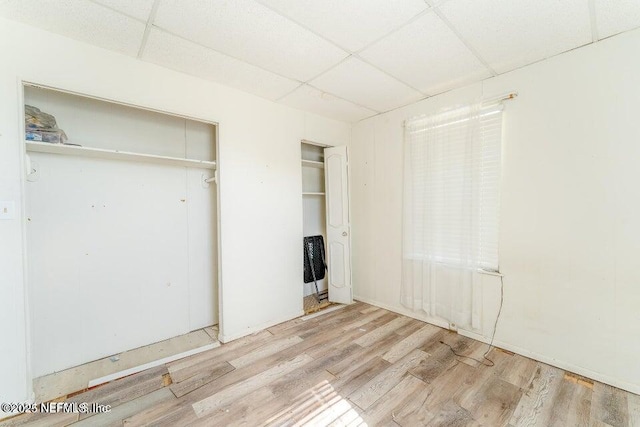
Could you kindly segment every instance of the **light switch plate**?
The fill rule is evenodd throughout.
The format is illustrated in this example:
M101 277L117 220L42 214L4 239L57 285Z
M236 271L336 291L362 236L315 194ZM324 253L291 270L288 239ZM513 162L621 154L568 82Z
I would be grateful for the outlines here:
M0 220L8 220L15 219L15 202L13 201L0 201Z

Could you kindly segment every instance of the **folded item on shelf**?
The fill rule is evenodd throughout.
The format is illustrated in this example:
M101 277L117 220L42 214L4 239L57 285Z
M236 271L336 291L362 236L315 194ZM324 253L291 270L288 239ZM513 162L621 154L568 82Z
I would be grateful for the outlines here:
M53 143L64 143L68 138L66 134L62 129L58 128L55 117L42 111L36 107L28 105L25 105L25 120L26 140Z
M30 130L26 130L26 141L34 141L52 143L62 143L66 140L66 136L62 130L54 131Z

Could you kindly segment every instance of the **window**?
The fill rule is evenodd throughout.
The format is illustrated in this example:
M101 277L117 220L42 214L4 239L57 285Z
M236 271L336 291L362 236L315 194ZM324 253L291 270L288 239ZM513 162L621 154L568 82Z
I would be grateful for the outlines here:
M498 228L502 117L501 104L483 106L479 104L436 115L412 120L406 123L405 136L404 259L422 261L456 267L498 271Z

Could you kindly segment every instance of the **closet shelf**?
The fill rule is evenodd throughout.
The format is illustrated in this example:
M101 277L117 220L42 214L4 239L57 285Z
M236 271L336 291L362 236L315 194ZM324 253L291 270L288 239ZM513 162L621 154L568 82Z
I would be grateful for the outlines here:
M322 162L307 160L302 159L302 166L312 167L317 168L324 169L324 163Z
M303 192L302 195L305 196L325 196L325 193L323 192Z
M31 152L71 155L85 157L144 162L189 167L208 169L216 169L216 162L200 160L180 158L131 152L114 150L84 147L28 141L26 141L26 151Z

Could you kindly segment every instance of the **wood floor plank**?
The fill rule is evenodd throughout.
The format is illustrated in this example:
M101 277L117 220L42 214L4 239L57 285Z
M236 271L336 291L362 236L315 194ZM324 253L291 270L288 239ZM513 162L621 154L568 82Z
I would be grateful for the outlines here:
M204 399L197 401L192 405L196 414L200 418L214 411L221 406L229 404L235 400L250 393L250 392L263 386L313 360L311 357L303 354L273 367L250 378L230 386Z
M604 423L613 427L625 427L629 425L629 411L626 393L621 390L608 385L596 382L593 389L590 415L592 420L599 421Z
M99 414L91 416L73 424L76 427L97 427L118 425L122 425L124 419L155 405L161 402L173 400L176 398L168 388L162 388L118 406L114 408L109 412Z
M184 424L188 424L187 420L197 420L195 413L189 403L187 398L183 397L160 402L150 406L124 419L122 424L127 427L139 427L153 425L160 425L167 424L162 421L179 417L185 420Z
M320 342L305 349L304 352L315 359L322 358L331 353L338 352L346 348L353 348L354 352L362 348L353 343L354 339L362 335L362 332L354 331L348 331L346 334L339 338L334 340L336 342Z
M357 321L350 322L342 326L343 330L348 330L357 329L370 322L384 316L388 316L389 312L385 310L378 310L360 317ZM397 318L397 315L392 317Z
M328 400L324 403L324 407L317 407L312 411L307 411L305 417L301 417L296 421L294 425L307 426L305 425L316 426L346 425L360 416L355 406L346 399L339 395L332 395L330 400ZM279 426L283 424L274 423L273 426Z
M343 309L326 313L308 320L304 320L299 318L268 328L271 333L276 336L287 335L295 335L302 331L315 329L323 324L332 323L351 316L359 314L359 310L363 307L363 303L355 303L347 306Z
M193 377L202 375L203 373L215 371L222 365L226 366L230 364L224 360L224 357L217 357L211 354L207 359L201 358L197 363L189 365L183 368L176 368L169 366L170 377L171 377L173 383L181 383Z
M400 336L405 337L415 332L425 325L425 322L415 319L410 318L409 322L404 325L396 330L395 333Z
M385 337L393 333L398 329L410 322L412 319L407 317L401 316L379 327L364 335L355 341L355 343L360 345L363 347L368 347L383 339Z
M473 377L476 368L471 367L465 363L457 362L428 384L425 389L431 392L422 403L428 410L435 413L437 408L450 399L461 388L465 386L468 379Z
M592 393L591 389L578 383L563 379L554 400L552 409L553 415L548 426L558 427L565 426L586 426L590 424L590 412Z
M364 314L368 314L378 310L380 310L381 309L375 306L369 306L365 308L364 307L361 311L360 309L360 313Z
M394 412L394 421L401 426L408 426L427 425L427 422L435 416L435 415L428 410L426 403L427 398L433 393L432 389L427 385L414 394L411 399L406 402Z
M528 389L535 374L538 367L538 362L520 355L514 354L510 361L510 363L500 375L501 379L523 389Z
M222 360L235 357L232 352L242 348L247 351L272 339L273 335L267 331L260 331L260 332L238 339L229 343L224 344L219 347L182 359L167 364L168 369L174 381L179 382L197 373L201 367L217 363Z
M435 336L441 329L429 324L425 324L420 329L414 332L395 345L383 355L383 358L391 363L395 362L407 354L414 349L420 347Z
M379 399L364 412L363 417L364 421L368 425L374 426L383 424L387 424L395 418L394 410L402 406L416 394L426 387L425 383L411 375L405 374L401 381L391 388L384 396L384 398Z
M493 361L495 365L493 366L478 365L475 369L474 374L466 379L465 386L460 388L451 398L459 407L467 408L471 406L476 395L480 393L486 382L493 377L499 377L505 367L513 356L496 349L492 349L487 357Z
M79 413L29 413L0 422L0 427L63 427L71 424L75 422L79 419Z
M629 426L640 426L640 395L630 393L626 393L628 405Z
M405 414L401 411L396 418L396 423L402 427L426 426L437 427L473 427L483 425L491 425L478 423L472 416L470 412L461 407L451 400L447 400L432 412L423 407L418 408L416 412Z
M333 387L330 380L317 382L312 386L300 393L291 400L291 404L269 417L263 425L268 426L297 425L326 425L326 423L319 423L315 420L319 418L331 417L334 412L341 409L341 402L347 402L336 391Z
M352 329L345 331L339 329L335 329L336 337L330 341L326 341L326 340L307 348L304 352L315 358L320 357L331 351L335 351L351 344L356 340L370 331L385 323L390 319L387 317L381 317L368 323L357 329Z
M221 408L206 416L199 418L194 414L195 420L190 420L188 424L178 423L172 424L171 426L180 425L187 425L190 427L207 427L220 426L228 427L232 425L242 425L247 426L258 425L265 420L263 413L255 412L254 408L262 402L278 402L278 396L273 395L270 389L265 387L256 390L227 406ZM259 417L259 421L253 424L247 422L248 419L255 414ZM160 420L159 424L164 424L170 426L165 420L169 421L170 417ZM194 410L189 406L192 411Z
M511 418L510 423L515 426L532 427L543 427L548 425L552 416L552 412L553 401L558 390L563 380L564 375L564 371L546 364L538 363L533 379L531 383L520 400Z
M482 364L489 365L493 362L484 358L485 354L489 350L490 350L488 345L479 341L474 341L470 343L467 349L458 354L462 356L457 358L459 361L468 365L472 367L476 367Z
M342 329L343 325L348 325L353 321L362 317L359 311L348 306L347 308L333 312L315 319L308 320L292 328L275 335L279 337L298 335L302 338L305 339L320 335L328 331L331 331L335 329Z
M334 427L357 426L363 426L367 425L362 417L361 410L357 409L357 406L350 404L347 400L345 405L344 402L339 402L342 406L342 413L336 417L333 421L325 425L328 427ZM398 427L392 425L390 427Z
M421 362L418 366L412 368L409 372L426 383L431 383L444 372L451 368L458 362L453 352L447 347L443 345L433 347L430 357Z
M262 359L257 363L237 369L211 382L188 394L194 401L201 400L224 388L252 377L278 364L291 359L291 354L303 354L307 349L317 345L325 345L330 346L331 342L344 332L340 329L335 329L316 335L312 338L306 339L299 343L280 352ZM335 363L340 363L340 359L336 359Z
M175 411L168 412L158 419L150 423L145 423L144 427L152 426L157 427L165 427L186 426L199 421L192 408L188 405L180 404ZM127 424L121 424L128 427Z
M361 409L366 410L375 402L400 382L406 375L409 370L416 366L429 357L429 355L421 350L415 349L403 358L392 364L386 369L361 387L349 395L349 399Z
M167 366L161 365L105 384L97 387L86 392L68 399L69 402L89 402L104 405L109 405L113 408L164 387L164 375L168 374ZM93 413L80 414L79 419L83 419L93 415Z
M291 416L292 421L298 418L304 418L311 412L331 408L323 396L327 395L338 394L344 397L345 393L340 389L345 379L339 379L335 378L325 370L328 365L332 364L336 361L344 358L348 355L355 349L362 349L357 344L352 344L347 347L343 348L336 352L329 353L322 358L318 359L291 373L286 375L269 386L276 394L284 395L284 401L288 402L294 398L289 398L293 386L294 391L298 390L295 384L320 375L323 381L318 380L313 383L313 387L307 387L307 390L314 389L314 399L321 403L320 406L312 404L298 391L296 395L296 401L278 414L270 418L270 422L278 423L281 417L288 413L292 414L295 413L295 417ZM349 377L348 384L357 384L361 381L366 381L369 377L359 378ZM377 366L366 366L367 373L371 375L379 372ZM318 391L318 383L326 382L324 391ZM388 362L378 359L382 362L387 366ZM255 425L251 423L247 425Z
M338 377L342 377L357 369L360 364L365 363L372 359L380 357L390 348L402 339L402 338L394 334L391 334L383 340L377 343L374 347L364 348L355 343L360 349L352 354L350 357L340 361L333 365L327 368L327 370Z
M317 405L311 402L299 392L295 402L288 409L282 410L276 417L271 417L270 421L277 425L287 413L291 416L290 421L294 421L310 416L309 414L321 411L333 411L337 409L329 400L336 396L346 396L344 385L357 387L367 381L390 364L379 358L378 363L362 366L352 375L347 378L335 378L324 369L329 365L351 353L353 349L362 349L354 343L336 353L329 353L322 358L310 363L273 383L270 387L279 394L284 394L287 402L291 387L291 382L288 377L297 377L310 378L316 375L330 375L323 380L329 383L324 385L324 390L318 390L319 381L315 382L315 387L307 387L307 390L314 388L313 398ZM278 384L287 381L279 386Z
M469 406L459 405L470 412L473 418L487 425L504 426L510 420L517 405L522 395L522 390L512 384L505 382L493 374L482 386L474 396Z
M336 378L332 383L332 385L341 396L348 396L380 374L390 366L390 363L378 357L376 357L359 366L354 370L345 376Z
M302 341L302 339L298 336L292 336L276 340L260 347L250 352L229 361L229 363L236 368L240 368L248 365L258 360L274 354L286 349Z
M253 400L252 408L240 417L233 417L229 419L228 426L249 426L273 423L291 421L293 414L298 414L310 406L309 399L316 399L312 392L309 396L309 390L318 390L332 381L334 377L326 371L321 371L314 375L297 375L293 373L282 379L266 387L273 395L273 399ZM237 412L236 405L232 405Z
M336 329L342 329L343 325L348 325L353 321L362 317L362 315L357 311L353 310L347 312L340 316L335 316L321 322L297 331L298 335L304 339L325 333L324 332Z
M209 367L211 368L202 369L196 374L180 382L174 383L169 387L176 397L181 397L217 379L226 374L235 370L234 366L227 362L223 361Z

